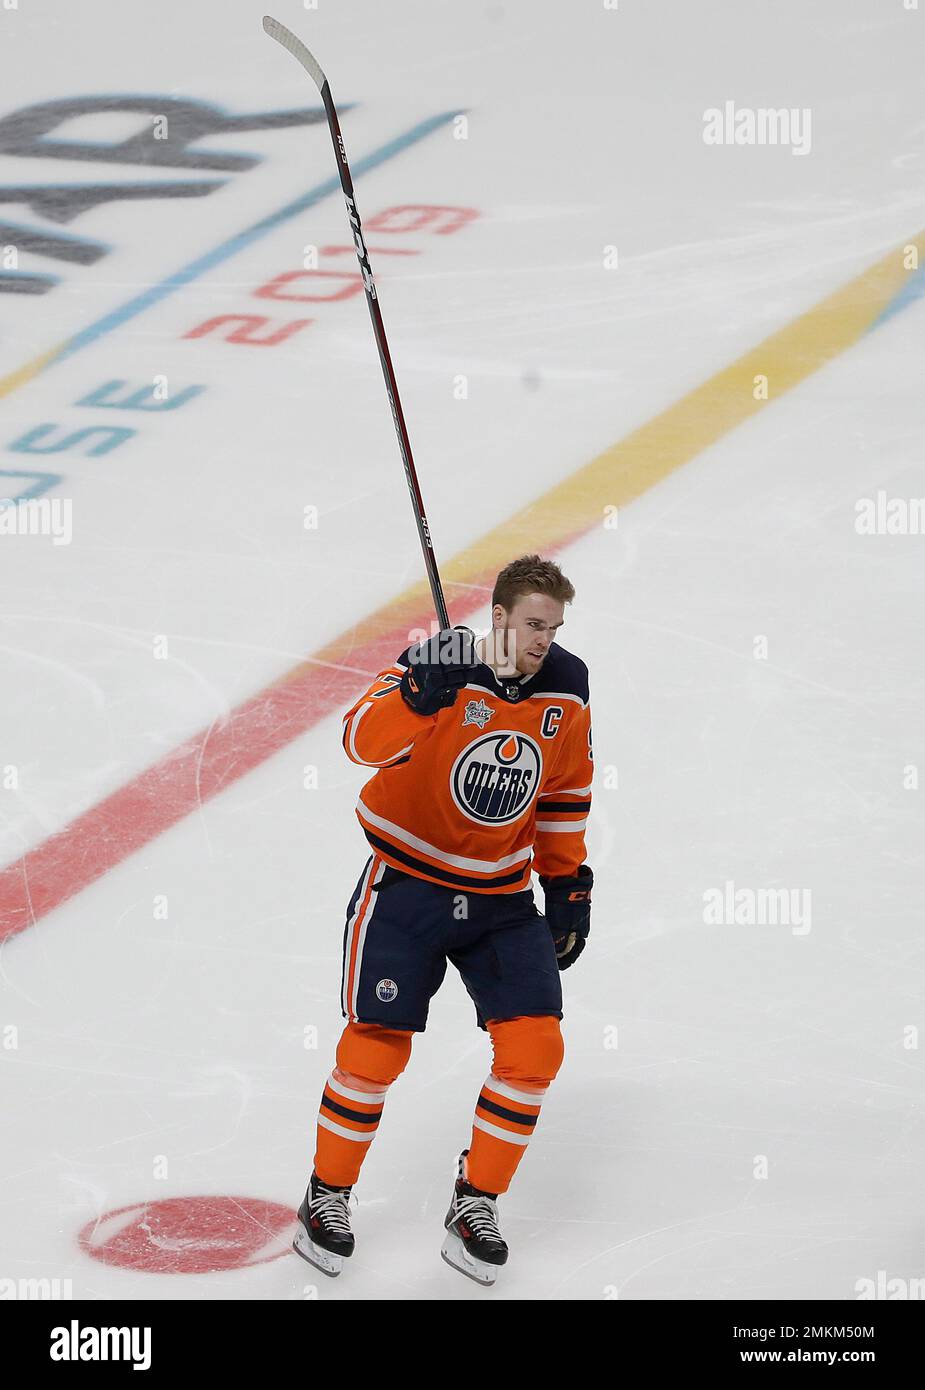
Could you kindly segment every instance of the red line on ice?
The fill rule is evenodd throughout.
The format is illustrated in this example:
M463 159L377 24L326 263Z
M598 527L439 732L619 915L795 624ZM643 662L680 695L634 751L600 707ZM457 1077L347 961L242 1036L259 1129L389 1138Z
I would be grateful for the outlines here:
M5 941L42 918L334 711L347 708L364 685L356 670L369 668L370 678L407 646L409 627L429 628L430 613L420 612L417 617L351 649L343 639L338 645L349 668L307 662L235 708L224 721L204 729L0 872L0 942ZM476 607L469 595L469 612Z
M434 616L427 584L421 583L410 592L388 603L307 660L234 709L226 719L203 730L0 871L0 944L31 926L333 712L347 709L365 685L358 671L368 671L370 680L407 646L411 629L430 631ZM499 564L488 572L470 572L455 582L443 580L454 623L464 622L489 599ZM544 553L552 556L582 536L589 527L580 525L545 547Z

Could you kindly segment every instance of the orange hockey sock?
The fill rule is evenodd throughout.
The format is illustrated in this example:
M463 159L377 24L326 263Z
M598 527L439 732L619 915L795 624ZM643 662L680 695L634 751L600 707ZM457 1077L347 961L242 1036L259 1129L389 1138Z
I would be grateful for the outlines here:
M338 1045L335 1068L324 1088L317 1124L317 1147L314 1160L315 1170L322 1182L335 1186L352 1186L357 1180L363 1160L376 1133L388 1088L404 1069L410 1056L412 1036L411 1032L387 1029L375 1024L347 1023Z
M484 1084L477 1103L466 1170L467 1180L483 1191L500 1194L507 1190L535 1127L546 1090L561 1066L564 1048L558 1019L552 1016L524 1017L501 1021L489 1021L487 1027L492 1039L494 1054L492 1071Z

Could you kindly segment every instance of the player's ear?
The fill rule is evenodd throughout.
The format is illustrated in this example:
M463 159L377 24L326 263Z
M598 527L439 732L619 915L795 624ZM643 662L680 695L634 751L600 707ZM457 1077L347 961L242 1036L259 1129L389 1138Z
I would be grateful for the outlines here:
M507 618L507 611L500 603L493 605L492 612L492 625L496 628L504 628Z

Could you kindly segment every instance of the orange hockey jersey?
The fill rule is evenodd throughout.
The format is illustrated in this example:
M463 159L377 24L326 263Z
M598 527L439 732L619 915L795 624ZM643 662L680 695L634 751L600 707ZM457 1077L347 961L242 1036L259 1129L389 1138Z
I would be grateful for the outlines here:
M591 730L587 668L582 661L553 642L540 670L534 675L501 680L487 664L478 663L452 706L426 717L409 709L397 687L408 662L406 650L394 665L381 672L344 718L343 744L351 761L378 769L359 794L356 812L370 845L389 865L445 886L484 893L511 893L529 888L531 869L547 877L573 875L585 859L585 828L590 805L592 774Z

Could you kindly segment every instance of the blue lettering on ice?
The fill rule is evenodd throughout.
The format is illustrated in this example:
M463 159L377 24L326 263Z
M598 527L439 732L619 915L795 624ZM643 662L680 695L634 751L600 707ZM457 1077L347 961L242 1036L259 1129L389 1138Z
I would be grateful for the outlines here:
M133 410L160 411L176 409L206 390L205 385L192 385L174 395L162 400L156 399L154 385L144 384L128 396L112 399L113 392L130 384L124 380L116 379L104 383L76 402L77 406L101 406L105 408Z
M89 427L77 430L52 443L41 444L37 441L47 438L49 433L62 427L47 422L34 427L8 446L10 450L18 452L44 454L61 452L74 447L94 436L102 436L100 442L84 452L93 458L108 453L136 434L136 430L126 427Z
M35 480L29 487L12 496L1 495L6 491L4 485L0 483L0 506L13 502L31 500L40 496L62 482L64 475L50 472L18 470L0 470L0 478L10 478L31 479Z

